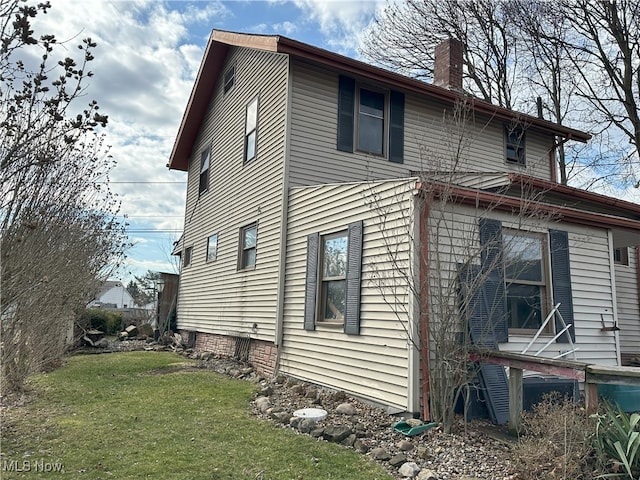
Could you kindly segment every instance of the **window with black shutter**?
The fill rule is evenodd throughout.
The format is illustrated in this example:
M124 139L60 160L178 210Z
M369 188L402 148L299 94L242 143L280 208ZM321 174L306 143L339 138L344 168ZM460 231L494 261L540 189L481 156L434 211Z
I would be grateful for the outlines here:
M565 324L572 324L567 333L558 338L557 342L567 342L575 339L568 236L567 231L549 230L548 236L543 233L505 229L500 221L483 218L479 222L482 264L480 268L481 278L476 288L481 290L488 334L492 335L497 342L507 342L509 333L533 333L539 330L554 304L560 303L559 312ZM555 321L550 322L543 328L542 333L551 335L564 329L559 315L555 315ZM551 265L551 272L547 271L547 265Z
M342 326L346 334L358 334L360 326L360 301L362 242L362 221L349 224L346 230L322 235L315 233L307 236L307 262L305 295L304 326L305 330L314 330L317 325Z
M358 151L368 154L387 158L393 163L403 163L404 147L404 93L380 89L375 87L356 84L354 79L344 76L339 76L339 83L337 133L337 150L348 152Z

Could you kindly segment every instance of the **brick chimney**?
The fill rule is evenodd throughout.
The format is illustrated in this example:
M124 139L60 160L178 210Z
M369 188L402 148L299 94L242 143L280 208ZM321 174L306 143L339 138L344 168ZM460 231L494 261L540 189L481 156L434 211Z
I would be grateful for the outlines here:
M463 55L463 44L458 40L449 38L436 46L434 54L435 54L433 82L434 85L458 91L462 91Z

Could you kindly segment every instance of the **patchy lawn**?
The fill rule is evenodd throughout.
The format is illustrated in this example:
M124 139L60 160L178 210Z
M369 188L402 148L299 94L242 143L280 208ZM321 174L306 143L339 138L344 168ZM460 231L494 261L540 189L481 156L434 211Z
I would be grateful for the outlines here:
M125 353L71 357L62 369L30 379L33 401L25 405L8 409L3 413L0 479L42 478L105 479L166 479L311 480L316 479L391 480L391 476L380 467L359 454L336 445L315 440L255 419L248 410L254 386L247 382L231 379L209 371L191 368L183 357L164 352L132 352Z

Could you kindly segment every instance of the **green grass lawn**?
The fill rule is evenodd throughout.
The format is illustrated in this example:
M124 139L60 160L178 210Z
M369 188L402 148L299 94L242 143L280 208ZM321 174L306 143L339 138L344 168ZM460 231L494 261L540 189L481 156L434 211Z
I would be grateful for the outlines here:
M170 353L148 352L125 353L71 357L65 366L51 373L34 377L30 382L35 400L22 407L14 407L5 412L3 420L0 479L38 478L111 479L261 479L319 479L388 480L392 478L382 468L350 450L276 427L250 415L249 406L254 386L248 382L230 379L210 371L173 368L186 364L185 358Z

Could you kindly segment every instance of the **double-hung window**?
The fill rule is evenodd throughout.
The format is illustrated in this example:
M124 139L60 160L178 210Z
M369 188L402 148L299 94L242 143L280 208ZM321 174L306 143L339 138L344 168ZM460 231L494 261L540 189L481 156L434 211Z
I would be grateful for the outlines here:
M504 250L504 262L508 325L509 329L537 330L541 327L548 311L547 270L548 249L545 235L536 233L505 230L503 234ZM548 324L547 334L552 326Z
M394 163L403 163L404 141L404 94L397 91L357 84L354 79L340 75L338 89L337 150L352 153L356 151L385 158Z
M193 248L194 247L190 246L185 248L184 252L183 261L183 267L188 267L191 263Z
M359 88L358 117L358 123L357 150L381 156L385 154L385 93Z
M320 274L321 282L321 295L319 305L319 310L318 321L335 322L343 323L345 314L346 282L347 258L347 250L348 240L347 231L342 232L322 237L321 258L321 270Z
M217 256L218 238L218 234L213 234L207 238L207 246L206 261L209 262L216 260Z
M205 192L208 190L209 182L210 153L211 149L209 146L205 151L202 152L201 157L200 169L199 178L199 195Z
M244 149L244 162L247 163L254 159L256 155L257 143L258 115L258 97L256 97L247 105L246 110L245 132Z
M315 330L317 325L324 325L330 328L342 326L345 333L356 335L360 333L360 298L363 236L363 224L361 220L350 224L343 230L337 232L313 233L307 236L307 257L305 293L304 324L305 330Z
M239 270L250 269L255 267L256 263L257 237L257 223L253 223L241 228L240 233L239 256L239 264L238 266Z
M551 305L558 305L557 311L541 333L551 334L555 331L559 335L555 342L564 343L575 340L573 302L571 282L571 264L568 232L551 228L547 233L503 229L500 220L479 218L480 258L482 264L466 266L460 270L459 281L463 291L470 292L471 308L461 303L463 311L467 316L472 334L477 336L490 331L496 343L507 342L511 333L533 335L539 330L550 311Z

